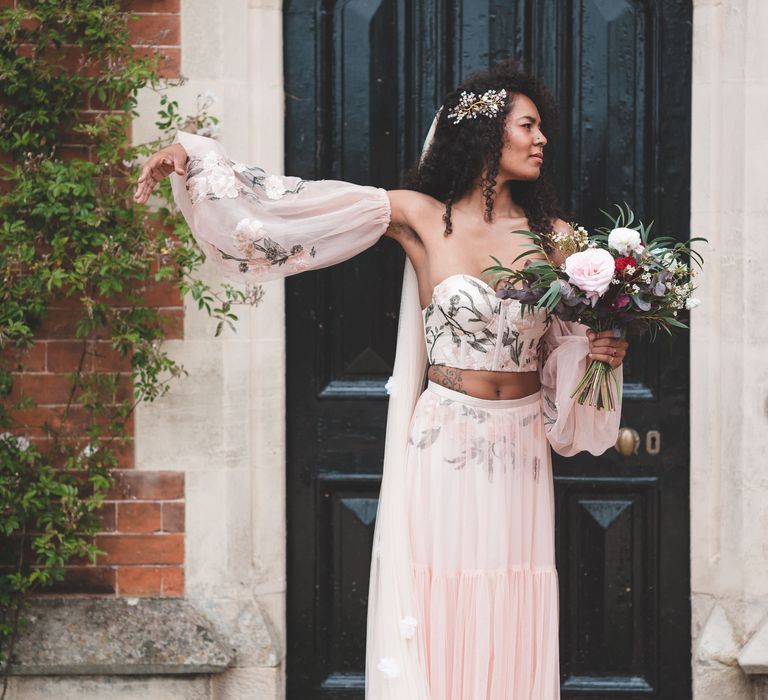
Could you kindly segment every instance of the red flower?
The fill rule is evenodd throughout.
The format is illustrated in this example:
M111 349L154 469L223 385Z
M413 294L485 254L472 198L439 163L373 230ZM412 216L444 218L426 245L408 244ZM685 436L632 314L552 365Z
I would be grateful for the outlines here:
M626 267L631 266L637 270L638 264L635 258L631 257L620 257L615 260L615 268L618 273L623 273Z
M627 295L620 295L611 303L611 308L615 309L619 309L624 307L628 305L630 301L630 297Z

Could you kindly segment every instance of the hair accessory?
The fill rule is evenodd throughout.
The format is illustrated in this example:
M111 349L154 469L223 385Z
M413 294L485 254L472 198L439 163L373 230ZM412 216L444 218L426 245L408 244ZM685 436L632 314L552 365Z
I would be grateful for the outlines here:
M503 107L507 96L505 88L500 90L488 90L480 96L475 95L475 93L463 91L461 93L459 104L448 112L447 118L455 124L459 124L464 118L470 118L474 119L479 115L491 117L496 115Z

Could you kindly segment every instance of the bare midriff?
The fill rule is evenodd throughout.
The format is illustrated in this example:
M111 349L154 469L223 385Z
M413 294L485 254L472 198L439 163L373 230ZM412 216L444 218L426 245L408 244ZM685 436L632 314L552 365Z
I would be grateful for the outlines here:
M447 388L478 398L500 400L522 398L540 390L539 371L521 372L476 370L460 369L443 365L430 365L428 372L429 380Z

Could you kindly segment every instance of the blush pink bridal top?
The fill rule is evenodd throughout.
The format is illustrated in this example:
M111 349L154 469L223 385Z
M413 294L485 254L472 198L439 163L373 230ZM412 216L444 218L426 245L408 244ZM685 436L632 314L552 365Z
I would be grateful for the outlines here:
M219 143L210 138L178 131L177 138L189 155L186 178L171 175L174 197L200 247L228 279L245 283L258 283L340 263L373 246L386 231L391 215L389 199L385 189L333 180L308 181L297 177L268 174L262 168L230 160ZM496 371L539 371L547 438L555 452L568 457L584 449L598 456L616 442L621 410L606 411L580 405L569 395L588 368L586 326L539 314L522 314L518 301L498 299L490 286L469 274L451 275L435 287L431 303L422 312L415 294L401 305L401 329L406 317L414 327L417 322L424 332L410 332L407 356L411 376L423 379L426 363ZM621 365L615 372L620 387L623 379ZM406 280L413 276L412 267L406 266Z

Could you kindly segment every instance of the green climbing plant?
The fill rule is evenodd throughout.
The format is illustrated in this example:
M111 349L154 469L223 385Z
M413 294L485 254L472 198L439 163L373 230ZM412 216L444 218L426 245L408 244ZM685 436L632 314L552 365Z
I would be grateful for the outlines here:
M130 45L126 16L117 0L21 0L15 8L0 11L0 303L0 662L4 667L2 699L5 695L14 647L30 594L63 579L67 562L76 557L94 562L99 553L90 536L99 530L99 509L111 485L110 472L117 464L117 450L129 437L125 424L138 403L159 398L183 371L165 351L166 317L143 300L151 284L171 284L217 320L217 332L235 321L234 305L259 303L262 290L225 287L215 290L194 275L204 258L173 205L168 179L162 184L151 208L134 205L132 194L141 157L170 142L177 127L205 133L216 124L204 99L194 117L182 117L167 90L179 82L160 80L156 56L137 56ZM75 312L79 357L67 376L70 388L66 404L42 413L18 385L20 367L51 307L63 301ZM136 147L129 142L130 124L137 115L137 94L147 88L161 93L157 141ZM93 371L88 360L95 340L108 341L113 351L130 360L131 390L123 390L119 373Z

